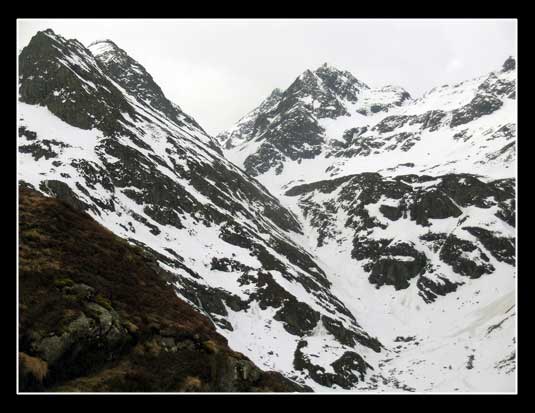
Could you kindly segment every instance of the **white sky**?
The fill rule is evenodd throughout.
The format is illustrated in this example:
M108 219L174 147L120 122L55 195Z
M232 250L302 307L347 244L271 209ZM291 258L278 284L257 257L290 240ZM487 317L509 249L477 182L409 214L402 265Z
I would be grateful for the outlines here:
M436 86L462 81L498 69L509 55L517 56L517 24L515 19L454 20L450 19L205 19L142 20L119 19L70 19L22 20L18 19L17 50L21 50L37 31L49 28L66 38L76 38L86 46L94 40L111 39L148 70L169 99L195 118L210 133L215 134L231 126L242 116L254 108L276 87L284 89L304 70L317 68L325 62L350 72L373 88L391 84L402 86L415 97Z

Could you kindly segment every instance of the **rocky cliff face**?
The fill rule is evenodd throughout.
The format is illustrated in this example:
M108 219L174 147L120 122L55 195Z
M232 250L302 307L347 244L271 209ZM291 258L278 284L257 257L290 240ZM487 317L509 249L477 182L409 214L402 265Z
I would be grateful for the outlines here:
M209 318L234 348L245 353L260 367L279 371L299 382L321 387L322 380L311 377L310 368L298 362L316 352L314 345L329 348L328 357L315 360L315 364L336 377L338 385L348 389L370 370L365 363L354 364L355 357L367 358L381 351L381 344L361 327L355 315L331 292L328 277L311 255L292 239L292 234L302 233L301 225L293 213L287 209L260 184L222 156L220 146L189 116L168 100L143 67L110 41L97 42L86 48L75 40L67 40L49 30L37 33L20 55L19 150L19 179L23 185L64 201L76 209L85 212L119 236L151 253L180 297ZM331 363L338 361L338 371L330 373Z
M241 392L276 391L293 392L310 390L286 379L279 373L262 371L245 356L230 349L225 338L218 333L210 320L176 296L172 284L161 276L157 261L141 248L132 246L95 222L90 216L57 199L46 197L33 190L21 188L19 196L19 260L19 336L19 391L75 391L82 392L119 391L179 391Z
M376 172L349 176L292 187L285 195L299 198L297 203L305 219L317 235L316 248L335 242L339 249L348 248L351 256L368 275L369 282L378 288L390 284L397 290L409 288L412 282L418 290L418 295L428 304L438 297L452 292L465 283L466 278L474 279L495 272L500 263L512 271L515 264L515 199L514 180L503 179L486 182L468 174L433 177L426 175L401 175L386 179Z

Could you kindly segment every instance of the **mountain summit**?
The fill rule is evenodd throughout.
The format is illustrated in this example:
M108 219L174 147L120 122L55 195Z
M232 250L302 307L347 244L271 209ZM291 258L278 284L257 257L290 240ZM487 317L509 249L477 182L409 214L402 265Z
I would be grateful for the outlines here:
M250 113L239 121L231 130L221 133L217 138L227 150L233 150L227 153L234 162L244 166L248 173L254 176L273 170L278 174L283 170L286 160L299 162L304 159L313 159L324 151L328 138L326 126L332 124L335 119L350 117L356 113L364 115L387 111L393 107L400 106L411 100L410 94L400 87L390 86L378 89L372 89L347 71L341 70L326 63L315 70L306 70L283 92L272 94ZM254 154L246 148L249 142L256 149Z

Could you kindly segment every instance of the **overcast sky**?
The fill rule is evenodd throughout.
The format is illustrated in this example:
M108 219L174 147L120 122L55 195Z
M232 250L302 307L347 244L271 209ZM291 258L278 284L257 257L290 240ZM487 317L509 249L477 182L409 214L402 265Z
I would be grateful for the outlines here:
M255 107L276 87L284 89L304 70L316 68L325 62L351 72L359 79L372 87L394 84L405 87L415 98L433 87L465 80L498 69L509 55L517 55L517 21L511 19L461 20L423 20L283 19L261 20L257 19L155 20L73 20L48 19L44 20L18 20L18 50L22 49L37 31L49 28L66 38L76 38L86 46L94 40L111 39L146 68L163 90L167 97L196 119L210 133L215 134L231 126L242 116Z

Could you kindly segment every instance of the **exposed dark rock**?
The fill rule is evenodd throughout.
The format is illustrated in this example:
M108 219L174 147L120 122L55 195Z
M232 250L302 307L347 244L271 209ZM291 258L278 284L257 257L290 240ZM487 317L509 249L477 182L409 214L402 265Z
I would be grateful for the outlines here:
M368 259L373 260L377 260L382 255L385 248L391 241L388 239L382 239L378 240L368 239L364 237L360 238L356 237L353 242L353 248L351 253L351 257L359 261Z
M484 93L478 93L472 100L471 102L459 109L454 110L450 124L450 127L455 127L469 122L482 116L492 113L498 109L503 105L503 102L492 94Z
M320 318L319 313L311 308L306 304L299 301L278 284L275 281L271 275L263 272L259 272L257 284L258 289L255 293L251 295L251 299L257 301L263 310L268 307L279 308L274 317L275 319L283 322L284 327L290 334L302 336L313 329L317 324Z
M380 133L385 133L394 131L396 129L402 127L406 123L415 119L416 118L412 116L396 115L392 115L385 118L380 122L372 128Z
M28 130L25 126L22 126L18 128L19 137L23 136L27 138L26 139L31 141L36 139L38 137L37 136L36 132Z
M381 205L379 209L382 214L389 219L393 221L395 221L402 217L403 212L401 208L397 207L393 207L388 205Z
M517 226L516 225L515 199L511 198L510 200L498 203L499 210L496 215L496 216L504 221L513 227Z
M61 181L53 180L47 180L42 182L39 189L48 195L53 196L65 202L77 210L82 212L88 210L89 206L79 199L77 195L72 191L68 185Z
M272 144L268 142L264 142L260 147L256 153L247 157L244 162L244 169L252 176L256 176L262 174L275 167L279 174L282 170L282 164L285 158L281 152Z
M456 291L460 284L452 282L445 277L437 276L438 280L432 279L424 275L418 278L417 284L419 291L418 293L426 303L430 303L436 300L437 296L443 296L449 293Z
M438 129L441 125L441 121L445 118L446 112L439 110L431 110L417 117L413 118L410 122L410 124L421 123L423 129L429 129L430 131L434 131Z
M123 112L135 117L133 109L116 87L98 70L98 65L91 53L77 40L67 40L49 30L37 33L19 55L19 68L20 82L19 92L21 101L30 104L39 104L47 107L52 113L71 125L84 129L97 127L107 134L111 134L116 127L119 120L124 121ZM50 73L55 76L46 75Z
M459 238L452 234L450 234L444 243L440 253L440 259L451 266L456 273L472 278L478 278L485 274L490 274L496 269L488 261L488 257L475 245L468 241ZM472 258L473 254L477 254L477 258Z
M43 140L41 141L26 145L20 145L18 149L20 153L28 153L32 154L33 158L37 161L42 158L46 160L57 157L58 153L52 149L55 146L53 142L48 140Z
M499 261L505 262L511 265L515 265L515 240L513 239L502 237L486 229L477 227L462 227L462 229L475 236L492 255Z
M472 354L468 356L468 360L466 364L466 369L473 369L473 362L475 358L476 357Z
M372 348L375 352L380 352L382 345L376 338L373 338L368 335L350 330L344 327L341 322L333 319L327 316L322 316L321 320L325 328L336 337L339 342L350 347L354 347L358 343L367 347Z
M496 96L501 96L499 97L507 96L515 92L516 86L515 81L507 81L499 78L492 72L487 79L479 86L479 90L481 90L486 93L490 93Z
M342 356L331 364L336 374L331 373L327 373L323 367L316 365L311 362L309 357L305 355L302 351L308 344L306 340L300 340L294 354L294 366L296 370L305 371L317 382L327 387L331 387L335 385L339 386L344 389L349 390L360 381L363 381L368 370L373 368L357 353L350 351L345 352Z
M511 194L510 187L502 188L491 183L485 183L473 175L465 174L449 174L441 177L441 182L435 187L451 198L454 202L463 207L473 205L482 208L488 208L493 204L488 201L489 198L493 198L497 201L504 201L515 196Z
M405 337L401 336L397 336L394 340L394 342L411 342L415 340L417 338L414 336L409 336Z
M154 108L165 114L168 118L179 124L183 124L184 119L193 124L198 128L202 130L201 126L191 117L183 113L178 106L169 101L165 96L160 88L154 81L152 77L143 66L133 59L123 50L110 40L104 40L95 42L89 45L89 49L93 51L96 60L104 72L119 85L141 101L146 101ZM103 51L99 53L99 46Z
M232 259L226 258L219 258L213 257L211 263L211 270L216 270L225 272L244 271L250 268L242 264L238 261Z
M419 239L431 245L433 252L437 253L440 249L447 238L449 234L445 233L437 232L433 232L429 231L429 232L419 237L421 238Z
M369 281L379 287L386 285L394 285L396 289L408 288L410 279L418 278L416 284L424 301L431 302L439 296L456 290L459 284L442 275L424 276L435 271L426 258L426 251L407 244L392 244L393 240L388 238L380 239L370 238L369 234L377 228L385 229L386 225L371 214L365 205L378 204L380 214L389 220L412 219L416 225L429 226L429 232L420 237L441 260L454 267L454 271L463 275L475 278L495 271L487 255L475 245L444 233L431 232L431 220L459 218L458 226L466 219L460 207L474 206L480 208L498 207L497 216L514 226L514 180L507 179L484 182L475 176L467 174L452 174L435 177L423 175L403 175L390 178L371 173L347 176L295 186L286 191L286 196L300 196L299 205L305 217L318 232L318 247L337 240L339 232L332 223L341 209L349 216L345 226L354 230L351 255L356 261L362 261L362 268L369 273ZM511 263L514 258L509 240L489 241L490 245L501 258ZM338 189L338 197L319 203L314 202L314 190L328 195ZM431 181L437 181L423 187L417 185ZM394 204L380 204L386 198ZM508 248L502 242L508 242Z
M505 72L513 70L516 68L516 60L511 56L507 58L502 67L502 70Z
M454 134L453 137L454 140L461 140L464 142L466 142L472 138L472 134L471 136L468 132L468 129L464 129L466 130L463 130Z
M428 219L442 219L452 217L459 217L463 212L453 203L449 197L439 190L430 190L423 192L417 193L410 208L410 215L412 220L415 220L418 225L426 226L430 224Z
M371 268L371 273L368 280L379 287L383 285L393 285L397 290L406 288L410 285L408 281L418 275L422 274L427 262L425 255L419 252L411 245L404 243L399 243L394 245L390 245L382 250L382 256L374 262Z
M325 65L315 71L307 70L290 85L286 90L268 98L250 114L248 118L240 123L238 130L231 133L232 136L222 135L220 139L227 142L232 148L233 142L262 140L262 143L255 153L246 158L243 168L252 176L260 175L272 169L278 174L282 172L284 160L299 161L316 157L321 152L324 141L324 131L319 125L317 120L323 118L333 118L349 114L342 101L356 102L360 91L369 87L358 80L350 73Z
M283 112L277 117L278 121L271 125L274 130L260 147L255 154L249 156L244 163L245 170L250 174L254 176L266 172L274 166L283 165L277 163L287 158L294 160L313 158L321 152L321 146L324 141L323 130L317 123L305 110L298 106L297 108L290 113ZM275 169L280 173L281 169Z

